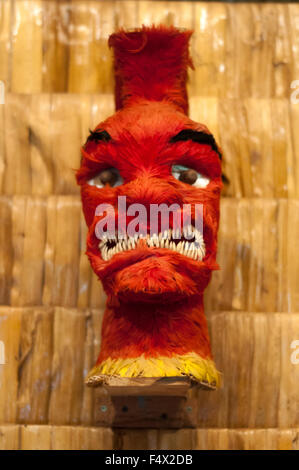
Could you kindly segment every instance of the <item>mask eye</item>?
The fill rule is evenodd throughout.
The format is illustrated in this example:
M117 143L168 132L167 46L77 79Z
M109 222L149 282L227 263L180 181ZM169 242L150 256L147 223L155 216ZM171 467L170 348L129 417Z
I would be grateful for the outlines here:
M195 170L181 165L173 165L172 168L172 175L177 179L180 181L198 188L206 188L210 181L210 179L204 176Z
M103 170L96 175L94 177L87 181L88 184L92 186L96 186L98 188L102 188L107 184L112 187L115 187L120 185L124 182L119 172L116 168L108 168Z

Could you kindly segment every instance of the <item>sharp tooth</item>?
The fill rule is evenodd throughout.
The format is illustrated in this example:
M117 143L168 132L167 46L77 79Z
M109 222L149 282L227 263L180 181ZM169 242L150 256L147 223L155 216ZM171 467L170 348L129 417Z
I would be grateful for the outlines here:
M175 243L174 242L170 242L169 244L169 248L173 250L175 250Z
M179 242L177 245L177 251L180 253L182 253L183 246L182 242Z
M172 228L168 229L168 238L171 239L172 237L172 229L170 229Z
M163 239L161 239L160 242L160 247L162 247L163 248L165 244L165 240Z
M169 248L169 241L170 240L166 239L164 244L165 248Z
M135 239L131 239L131 244L133 249L136 247L136 243Z
M147 241L148 246L153 247L153 242L152 238L149 238Z
M162 233L160 231L159 236L159 240L162 240Z

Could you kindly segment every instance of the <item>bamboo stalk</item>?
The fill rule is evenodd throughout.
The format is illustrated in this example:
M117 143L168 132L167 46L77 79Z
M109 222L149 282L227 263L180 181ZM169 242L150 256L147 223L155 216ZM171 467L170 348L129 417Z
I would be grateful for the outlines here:
M0 450L18 450L19 448L19 425L0 425Z
M49 198L48 203L48 220L45 255L45 274L43 290L43 303L46 305L75 306L77 302L79 251L79 245L80 211L81 209L80 200L71 196L64 196L66 197Z
M84 347L84 355L83 374L85 378L95 363L100 350L101 334L101 327L103 316L103 310L97 309L96 310L86 311L86 337ZM80 417L80 423L87 425L94 424L95 420L95 391L89 387L84 387L83 391L82 406Z
M10 304L10 299L11 293L13 261L12 230L11 198L1 196L0 201L0 219L2 222L0 226L0 274L1 272L0 281L0 301L1 305L6 305Z
M299 154L299 138L298 134L299 118L299 109L298 104L294 104L290 103L290 124L291 138L287 145L289 150L287 154L288 176L288 181L287 179L289 197L299 197L299 166L298 162Z
M54 169L54 192L60 194L67 194L78 193L78 188L75 181L75 175L74 170L80 167L80 148L83 143L83 139L81 135L81 131L82 127L80 113L81 100L80 95L67 94L63 95L56 94L52 97L51 116L51 125L50 129L52 144L52 158Z
M114 17L115 25L115 30L122 28L127 29L140 27L141 23L139 23L138 16L138 3L141 3L134 0L125 0L127 1L119 0L114 1L115 8L115 19Z
M52 150L51 145L53 140L53 136L51 133L51 96L48 94L33 94L31 97L30 110L28 114L29 138L30 151L31 187L32 194L40 195L51 194L54 190L53 185L54 187L54 171L55 159L53 162L51 152Z
M39 305L42 303L42 297L44 266L44 253L46 237L46 205L44 200L37 198L15 197L13 202L12 215L12 234L14 254L14 260L12 276L13 285L11 291L11 304L16 306Z
M277 5L276 9L277 19L277 31L275 41L275 47L273 61L274 69L273 69L275 92L275 97L281 97L288 96L290 84L292 80L291 76L292 72L292 58L291 35L289 31L288 8L288 4L283 4L281 5Z
M4 345L5 355L5 364L0 365L0 423L12 423L16 422L17 412L18 377L18 359L20 339L21 318L21 314L20 310L7 307L0 307L0 323L1 327L0 332L0 341L2 341Z
M67 90L67 67L69 56L69 17L71 12L71 8L68 0L62 2L58 0L43 0L42 8L43 28L43 47L42 90L45 92L63 92Z
M4 184L3 189L6 194L31 194L31 175L30 152L30 141L29 143L30 134L28 124L28 110L30 107L30 96L26 95L6 94L5 111L5 163Z
M287 256L287 295L288 307L287 311L294 311L294 307L298 311L299 300L297 276L298 276L299 261L297 254L298 249L299 229L299 199L294 199L289 202L288 209L287 238L286 242L288 247Z
M53 309L49 308L37 308L22 309L21 329L19 353L20 354L18 375L18 410L17 421L21 423L48 423L48 408L51 386L51 365L53 350Z
M7 94L10 90L11 54L11 18L12 2L9 0L3 0L0 5L0 55L1 59L0 64L0 80L4 82L6 91Z
M107 41L108 37L114 30L114 2L98 2L94 1L78 3L74 0L71 4L70 53L68 75L68 91L73 92L86 92L90 93L101 92L112 92L112 57L108 47Z
M51 374L52 390L49 405L49 422L57 424L80 424L80 419L83 393L84 381L83 367L84 363L84 352L86 329L86 320L84 312L73 309L66 309L56 306L55 311L53 337L53 347L52 370Z
M15 0L14 4L12 33L13 37L12 42L12 67L11 90L18 93L37 93L42 91L42 6L42 0Z

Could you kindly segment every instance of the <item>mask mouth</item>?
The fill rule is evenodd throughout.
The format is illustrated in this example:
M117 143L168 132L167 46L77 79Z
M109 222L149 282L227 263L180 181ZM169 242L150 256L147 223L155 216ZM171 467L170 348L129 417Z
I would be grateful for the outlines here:
M181 234L180 229L173 229L171 228L157 234L136 234L132 237L122 233L121 236L117 232L110 236L110 234L103 236L98 246L103 260L108 261L115 255L122 252L134 250L136 249L141 241L142 239L142 246L147 247L154 250L158 248L162 248L176 252L194 260L202 261L206 253L206 248L202 233L192 225L190 225L183 228L182 233Z

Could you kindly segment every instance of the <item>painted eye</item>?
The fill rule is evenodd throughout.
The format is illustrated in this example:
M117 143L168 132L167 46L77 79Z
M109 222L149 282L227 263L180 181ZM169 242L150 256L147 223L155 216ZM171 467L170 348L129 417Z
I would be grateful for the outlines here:
M94 177L87 181L88 184L92 186L96 186L98 188L102 188L107 184L112 187L115 187L120 185L124 182L119 172L116 168L108 168L103 170L96 175Z
M172 175L177 179L180 181L198 188L206 188L210 181L210 179L202 175L202 174L191 168L186 167L181 165L173 165L172 168Z

